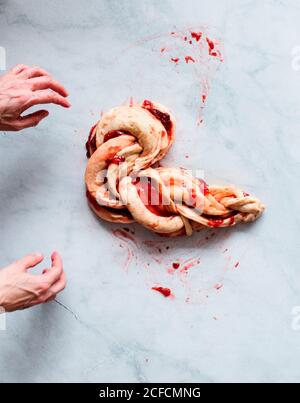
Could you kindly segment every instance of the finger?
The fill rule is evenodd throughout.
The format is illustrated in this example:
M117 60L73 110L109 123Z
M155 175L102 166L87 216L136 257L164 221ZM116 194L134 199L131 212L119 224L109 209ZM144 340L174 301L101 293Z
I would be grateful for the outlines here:
M42 76L44 77L40 77L29 79L28 81L31 86L31 89L34 91L39 90L50 89L58 93L64 97L68 97L68 93L62 84L48 76Z
M18 74L22 72L26 69L28 68L28 66L23 64L19 64L17 65L11 69L9 73L17 75Z
M61 257L59 253L55 251L54 251L51 256L52 266L53 267L58 267L62 268L63 266L62 258Z
M66 285L66 277L64 272L63 272L59 280L50 287L49 291L54 294L57 294L65 289Z
M37 90L32 93L32 97L27 104L25 109L22 112L32 106L42 104L56 104L66 108L70 107L70 103L69 102L66 98L51 90Z
M56 296L56 294L54 294L48 290L47 290L37 298L32 299L32 300L26 307L26 308L31 307L45 303L55 300ZM23 307L22 309L24 309Z
M26 128L33 127L37 126L40 122L42 120L49 115L49 112L45 110L41 110L34 112L25 116L20 117L16 120L14 125L17 130L21 130Z
M46 298L45 303L53 301L56 297L56 295L51 295L47 300Z
M51 286L58 281L63 273L63 269L62 260L60 256L57 252L54 252L51 257L52 262L52 266L51 269L47 269L42 275L41 277L41 281L47 283Z
M22 77L26 79L35 78L33 77L49 76L49 73L45 70L37 66L33 66L35 67L30 67L22 71L21 76Z
M28 269L33 267L42 262L44 258L42 254L38 253L32 253L34 254L29 254L20 259L15 262L16 267L21 270L24 271L28 270Z
M55 299L56 297L56 295L49 291L48 291L34 301L33 302L34 306L35 305L46 303L51 301Z
M64 269L60 268L54 267L56 268L52 268L47 272L43 274L42 275L40 279L41 282L46 284L50 287L57 282L60 278Z

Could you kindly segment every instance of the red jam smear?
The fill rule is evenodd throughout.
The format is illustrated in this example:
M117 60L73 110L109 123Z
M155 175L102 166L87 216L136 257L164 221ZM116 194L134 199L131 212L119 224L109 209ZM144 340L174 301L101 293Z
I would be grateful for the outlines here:
M185 61L188 65L189 61L190 61L194 63L195 63L195 59L191 56L185 56Z
M86 143L86 148L87 152L86 154L87 158L90 158L92 154L96 151L97 148L96 143L96 135L94 132L95 127L96 129L97 124L96 124L91 127L89 134L88 139ZM124 135L130 135L130 133L126 131L116 130L108 132L104 136L103 143L104 143L113 138L115 138Z
M235 221L235 220L234 216L230 217L230 223L228 224L233 225Z
M110 164L116 164L118 165L125 161L125 157L123 156L115 156L112 158L107 160L107 163Z
M87 158L90 158L92 154L96 151L97 147L96 146L96 136L94 133L94 129L96 128L97 124L96 124L92 126L89 133L88 139L86 143L86 150L87 150L86 154Z
M224 220L222 219L211 219L213 220L209 220L208 225L209 223L209 226L216 228L221 226L224 222Z
M200 183L200 188L203 195L206 196L209 194L209 188L206 182L202 179L198 179Z
M153 103L149 100L144 100L142 106L143 108L150 109L154 108L154 107Z
M142 103L142 108L146 109L156 118L160 121L166 130L169 135L170 133L172 128L172 124L171 119L169 114L167 113L162 112L155 108L152 102L148 100L144 100L143 105Z
M202 179L198 179L200 183L199 186L200 192L205 196L207 196L209 194L209 190L208 186L204 180ZM197 201L197 189L194 187L189 190L189 192L191 205L195 206Z
M116 138L123 135L127 135L130 134L129 132L125 131L118 130L114 130L109 132L104 135L103 143L104 143L111 139Z
M160 287L152 287L152 290L154 290L160 293L165 297L169 297L171 294L171 290L168 288L163 287L159 286Z
M202 36L202 32L191 32L191 37L193 38L198 42L199 42Z
M158 216L167 217L173 215L165 209L162 203L162 197L156 188L156 187L151 184L151 178L138 178L133 179L132 183L136 186L138 194L144 204L149 211L154 214Z
M213 218L208 221L209 226L216 228L222 226L226 218L222 219L220 219ZM229 222L229 226L233 225L235 221L235 220L234 216L231 216ZM228 216L227 218L229 218Z
M209 55L212 56L217 57L219 55L217 51L215 50L215 46L214 42L207 37L206 36L206 41L208 45L208 47Z
M197 192L195 188L191 188L189 191L189 202L187 204L191 206L196 207L197 203Z

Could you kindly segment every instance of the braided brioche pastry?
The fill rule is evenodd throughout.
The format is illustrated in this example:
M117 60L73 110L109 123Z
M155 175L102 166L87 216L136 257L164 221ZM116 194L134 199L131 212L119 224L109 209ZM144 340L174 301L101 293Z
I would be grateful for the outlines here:
M89 205L97 216L107 221L127 224L135 221L154 232L167 236L191 235L193 231L206 227L225 227L232 226L240 222L253 222L263 213L264 206L258 199L232 186L209 186L201 179L195 177L188 171L182 168L174 168L156 167L157 163L165 156L174 140L175 121L170 111L160 104L148 101L132 106L122 106L114 108L105 114L91 130L86 146L89 160L86 168L85 179Z

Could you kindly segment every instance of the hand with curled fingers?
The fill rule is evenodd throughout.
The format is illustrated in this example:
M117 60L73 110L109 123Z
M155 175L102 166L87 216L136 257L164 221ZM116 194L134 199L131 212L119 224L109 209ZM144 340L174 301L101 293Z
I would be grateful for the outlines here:
M0 305L6 312L10 312L31 307L35 305L41 304L55 299L56 295L64 289L66 285L66 280L61 257L57 252L53 252L51 259L52 263L51 268L45 269L41 275L34 275L28 272L28 269L34 267L43 261L44 257L40 254L29 254L6 267L0 270Z
M49 113L46 109L41 109L35 112L24 115L22 114L32 106L44 104L56 104L66 108L70 107L70 103L67 99L68 94L65 88L58 81L54 80L48 72L39 67L31 67L24 65L18 65L0 78L0 130L5 131L17 131L38 125Z

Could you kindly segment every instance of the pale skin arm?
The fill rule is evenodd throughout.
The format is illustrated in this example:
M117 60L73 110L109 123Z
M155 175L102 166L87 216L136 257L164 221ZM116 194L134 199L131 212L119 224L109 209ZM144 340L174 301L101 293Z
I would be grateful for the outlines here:
M55 104L67 108L71 106L67 99L68 93L62 85L51 77L49 73L39 67L31 67L24 65L17 65L11 71L0 77L0 131L17 131L38 125L49 113L44 109L25 114L27 110L33 106L44 104ZM28 308L32 306L53 300L57 294L65 288L66 280L60 255L55 251L51 257L52 264L51 268L45 269L41 275L33 275L28 271L43 261L43 254L30 254L0 270L0 306L7 312Z
M54 251L51 257L52 264L50 269L44 269L42 274L38 275L34 275L29 272L30 268L34 267L43 261L44 257L40 254L30 254L18 260L6 267L0 270L0 306L7 312L28 308L33 306L53 300L59 292L65 288L66 284L66 280L60 255Z

